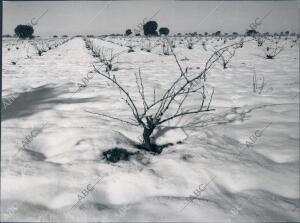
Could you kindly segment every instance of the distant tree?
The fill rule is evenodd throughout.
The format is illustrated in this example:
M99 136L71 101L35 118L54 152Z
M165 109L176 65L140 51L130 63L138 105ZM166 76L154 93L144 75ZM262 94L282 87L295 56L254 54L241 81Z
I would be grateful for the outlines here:
M131 29L127 29L125 32L125 35L128 36L132 34L132 33Z
M207 36L209 34L206 32L204 32L204 35Z
M34 32L34 30L32 26L28 25L19 25L14 29L15 33L17 36L18 37L23 39L32 37Z
M292 32L294 33L291 33L291 36L296 36L296 33Z
M62 35L63 38L67 38L69 36L67 35ZM77 35L76 37L81 37L81 35Z
M224 33L224 36L227 36L228 34L229 33Z
M140 33L136 33L135 36L141 36L141 34Z
M280 32L280 36L283 36L285 34L282 32Z
M258 34L260 32L255 31L257 30L252 29L251 30L247 30L246 35L251 36Z
M158 25L156 21L149 21L143 25L144 35L149 36L149 35L153 35L157 36L158 34L156 30L157 30Z
M182 35L179 31L179 33L177 33L177 36L181 36Z
M221 35L221 31L217 31L215 34L216 36L220 36Z
M58 36L57 35L53 35L53 38L57 38Z
M289 35L289 31L286 31L285 34L287 37Z
M89 38L93 38L95 36L91 34L90 34L86 36Z
M232 34L233 36L237 36L239 34L237 32L233 32Z
M2 37L7 38L13 37L9 34L4 34L6 35L2 35Z
M276 32L275 31L274 36L278 36L278 33Z
M159 30L159 34L162 35L163 35L167 36L169 33L170 32L168 28L166 27L161 27Z

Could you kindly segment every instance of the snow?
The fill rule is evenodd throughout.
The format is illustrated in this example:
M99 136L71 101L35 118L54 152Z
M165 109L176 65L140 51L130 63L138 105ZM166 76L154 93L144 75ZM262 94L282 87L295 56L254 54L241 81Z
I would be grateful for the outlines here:
M20 221L97 222L101 221L140 222L160 221L231 222L265 222L300 221L299 210L299 41L293 48L287 47L274 60L263 59L263 51L254 43L247 41L230 62L227 70L217 65L208 75L208 85L214 87L214 95L211 106L217 110L207 114L189 117L181 120L180 124L199 122L187 128L166 127L166 133L159 138L158 143L183 142L166 148L159 156L142 151L127 162L107 163L101 156L102 152L115 147L125 148L130 151L137 151L131 144L139 140L142 129L86 112L86 110L107 114L128 120L131 114L125 103L121 100L119 91L102 77L94 72L93 65L100 66L99 62L86 47L82 38L75 38L39 56L27 41L18 43L21 49L17 50L11 45L17 42L13 39L3 39L2 81L3 85L3 97L15 96L15 100L2 112L1 201L1 221ZM161 55L161 47L156 47L150 52L141 51L137 46L132 53L126 53L127 47L118 45L123 42L117 37L108 37L104 39L91 39L94 45L121 53L116 64L117 70L112 72L139 103L134 74L140 67L145 86L146 98L152 98L154 86L159 96L179 74L173 56ZM204 63L216 41L208 42L207 51L198 42L191 51L177 41L175 50L183 67L191 67L193 72L203 68ZM252 93L253 67L258 77L264 77L265 86L261 94ZM28 144L26 150L22 149L22 140L34 130L42 127L45 122L47 126ZM182 210L196 189L214 179L201 194ZM78 206L72 208L87 185L93 185L102 177L101 181L83 198ZM251 147L246 147L246 142L258 131L269 125ZM83 89L78 87L89 72L94 75ZM199 103L199 99L192 98L190 105ZM131 41L137 44L140 40L136 38ZM186 56L189 60L182 61ZM15 66L11 61L17 61ZM169 123L174 126L176 122Z

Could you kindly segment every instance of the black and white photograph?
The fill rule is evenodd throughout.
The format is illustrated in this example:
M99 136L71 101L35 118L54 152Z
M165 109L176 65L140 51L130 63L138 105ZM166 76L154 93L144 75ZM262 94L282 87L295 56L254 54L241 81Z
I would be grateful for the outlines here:
M299 19L300 0L280 1L225 1L125 0L121 1L107 0L103 1L2 1L1 122L1 222L53 222L57 223L86 222L171 222L227 223L300 222L299 199Z

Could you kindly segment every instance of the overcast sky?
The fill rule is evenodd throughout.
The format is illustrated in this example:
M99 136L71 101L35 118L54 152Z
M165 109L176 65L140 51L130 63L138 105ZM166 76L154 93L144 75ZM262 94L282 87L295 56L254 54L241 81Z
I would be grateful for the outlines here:
M28 2L3 2L3 34L13 34L15 27L19 24L26 24L30 22L31 18L37 18L43 15L34 27L36 35L46 36L66 34L72 35L77 34L92 34L97 35L115 33L124 33L125 29L129 28L134 29L142 22L144 18L151 18L154 14L155 16L152 20L158 21L158 27L168 27L172 33L183 32L197 32L199 33L220 31L230 33L236 31L240 33L244 33L251 23L258 17L262 18L269 12L269 14L256 29L261 32L278 32L282 31L299 32L299 1L209 1L104 1L65 1L61 2L55 1L48 1L40 2L36 1Z

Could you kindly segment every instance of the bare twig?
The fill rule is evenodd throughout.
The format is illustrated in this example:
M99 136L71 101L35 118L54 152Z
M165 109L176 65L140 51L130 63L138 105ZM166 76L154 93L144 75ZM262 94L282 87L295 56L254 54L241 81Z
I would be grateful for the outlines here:
M84 110L88 113L94 114L110 118L111 119L117 120L131 125L138 126L140 125L138 123L134 123L124 120L122 120L122 119L111 116L104 114L90 111L86 110Z

